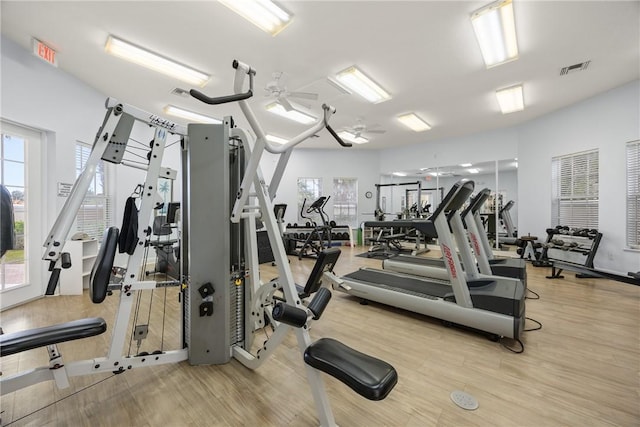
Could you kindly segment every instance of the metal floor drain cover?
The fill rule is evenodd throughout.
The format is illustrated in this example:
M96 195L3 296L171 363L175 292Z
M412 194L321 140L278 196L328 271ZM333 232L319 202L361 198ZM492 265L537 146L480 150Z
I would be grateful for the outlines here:
M479 405L477 399L471 395L462 391L453 391L450 396L453 402L460 407L467 410L473 410L477 409Z

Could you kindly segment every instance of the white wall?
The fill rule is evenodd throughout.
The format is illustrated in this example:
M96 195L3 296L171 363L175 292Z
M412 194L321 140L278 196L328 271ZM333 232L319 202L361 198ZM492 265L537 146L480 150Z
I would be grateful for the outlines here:
M544 237L551 220L551 157L595 149L599 149L599 229L604 235L594 263L597 268L615 271L625 275L629 271L640 271L640 253L625 251L626 215L626 186L625 143L640 138L640 81L634 81L593 98L571 106L520 126L518 147L519 169L518 189L520 194L519 221L519 230Z
M42 226L44 233L48 232L65 200L57 195L57 182L71 183L75 182L75 146L76 140L92 143L105 114L104 104L105 96L66 73L40 60L10 40L1 37L1 104L0 116L4 119L46 132L46 146L42 148L46 166L43 172L46 176L45 198L42 202ZM33 283L38 283L44 286L48 280L43 262L43 270L40 277L34 278ZM43 235L41 241L45 240Z
M364 221L373 219L373 212L375 208L375 198L369 199L365 198L365 194L368 190L375 194L375 184L379 182L379 153L371 151L354 151L347 148L335 150L300 149L293 151L275 199L274 203L285 203L289 205L284 220L285 224L297 222L297 181L298 177L322 178L323 195L333 196L333 178L358 178L358 224ZM265 176L269 181L278 158L272 155L266 155L261 164ZM331 198L325 208L330 218L333 218L333 206Z

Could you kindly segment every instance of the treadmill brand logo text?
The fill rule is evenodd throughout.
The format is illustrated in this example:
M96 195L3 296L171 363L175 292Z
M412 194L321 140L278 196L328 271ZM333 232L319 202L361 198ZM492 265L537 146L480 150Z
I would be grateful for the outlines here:
M480 250L479 243L477 237L474 233L470 233L470 235L473 246L477 256L477 253L478 255Z
M452 278L455 279L457 276L456 268L455 265L450 248L447 246L443 244L444 256L446 260L447 264L448 263Z

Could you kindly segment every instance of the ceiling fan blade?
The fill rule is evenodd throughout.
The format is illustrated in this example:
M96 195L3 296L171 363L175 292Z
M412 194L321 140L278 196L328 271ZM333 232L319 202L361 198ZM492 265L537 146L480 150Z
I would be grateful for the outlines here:
M285 98L284 97L280 97L278 100L279 103L284 107L286 111L290 111L295 110L295 109L291 103Z
M288 91L287 96L292 97L304 99L315 100L319 99L318 98L318 94L314 93L302 92L289 92Z

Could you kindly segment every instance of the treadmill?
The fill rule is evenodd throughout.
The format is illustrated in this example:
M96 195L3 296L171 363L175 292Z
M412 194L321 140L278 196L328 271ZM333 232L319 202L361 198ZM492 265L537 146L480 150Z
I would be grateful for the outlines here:
M413 221L413 226L426 235L437 235L449 278L448 282L384 270L364 268L341 277L342 282L338 289L356 297L389 305L461 325L501 337L519 339L524 328L525 314L525 289L523 283L514 279L486 278L475 280L467 280L455 250L453 238L447 219L447 212L452 222L461 221L458 211L474 190L474 181L459 182L455 184L429 219Z
M462 215L465 226L469 233L469 237L477 257L480 270L482 272L490 270L494 275L519 278L526 284L526 260L519 258L495 258L493 251L479 213L481 207L490 195L490 190L486 187L473 197L470 204L464 211Z
M462 213L463 223L456 221L450 221L450 225L456 239L463 261L463 266L468 280L475 280L483 278L490 278L484 276L497 276L516 279L522 281L526 290L526 264L524 259L495 259L483 227L481 232L477 229L476 216L480 222L479 210L490 194L490 189L484 189L471 198L469 206ZM417 257L405 255L400 255L383 261L383 269L404 273L444 280L448 280L448 272L443 259ZM475 260L471 251L469 240L471 241L475 255ZM438 238L434 234L429 238ZM479 267L481 275L477 275ZM488 254L485 244L489 247ZM467 265L473 266L467 269ZM467 241L467 231L469 239Z

